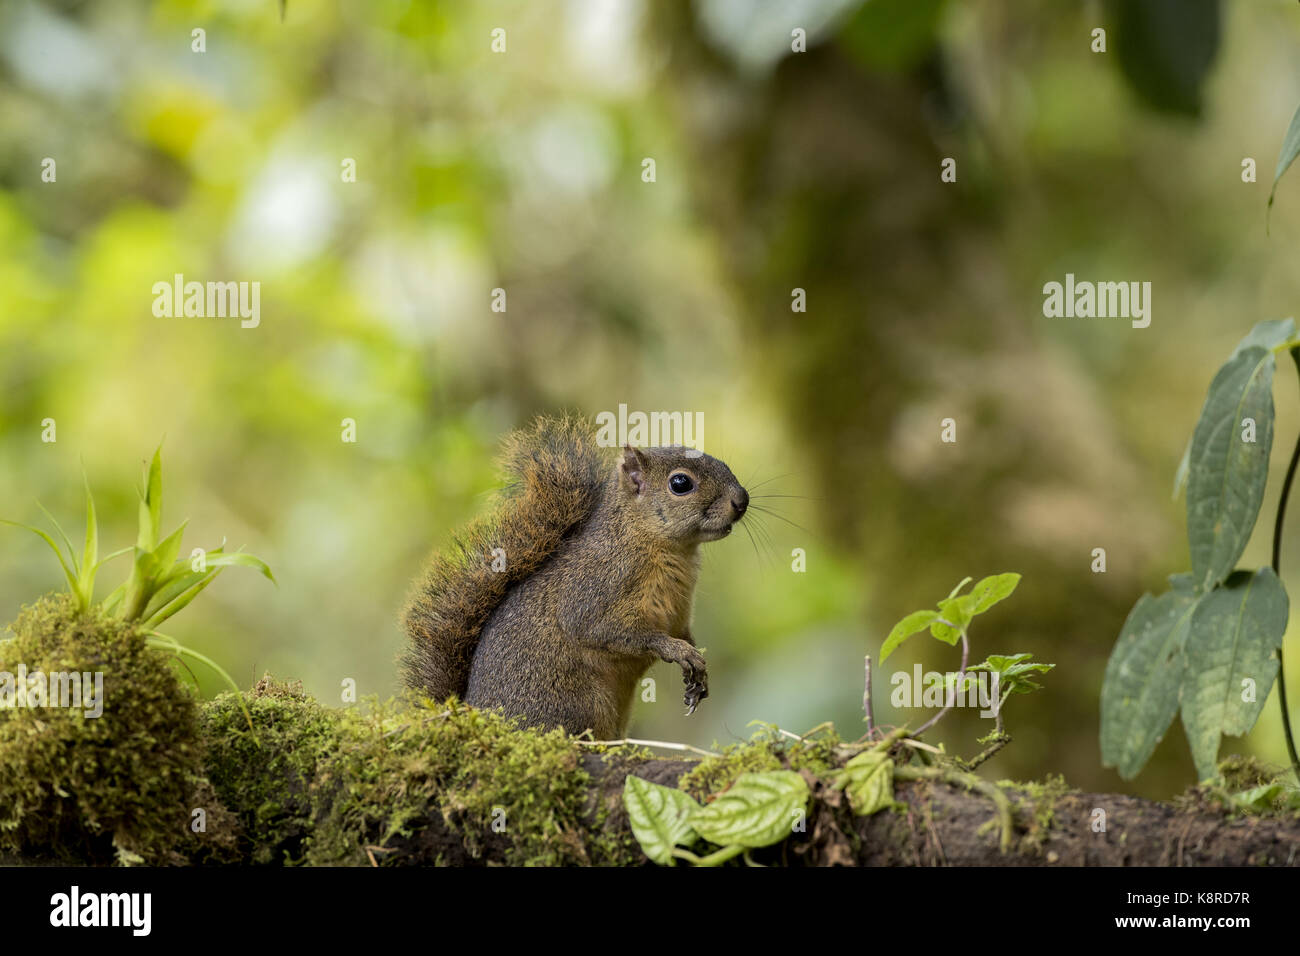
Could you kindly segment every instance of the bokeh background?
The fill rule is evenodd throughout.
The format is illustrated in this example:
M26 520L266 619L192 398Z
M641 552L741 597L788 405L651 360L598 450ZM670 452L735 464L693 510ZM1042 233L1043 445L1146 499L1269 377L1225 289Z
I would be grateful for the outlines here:
M705 445L769 498L755 547L743 534L707 547L695 628L709 655L713 697L685 720L675 671L660 665L658 703L636 705L632 734L705 745L746 739L756 718L799 732L831 719L851 738L861 733L861 665L902 615L940 599L962 576L1021 570L1021 589L973 628L974 654L1027 651L1056 664L1042 692L1008 706L1012 743L989 768L1018 779L1062 771L1073 785L1167 797L1195 778L1178 725L1132 784L1099 766L1098 695L1105 663L1129 607L1189 562L1173 474L1214 370L1255 321L1294 314L1300 301L1300 182L1283 180L1267 235L1265 203L1283 134L1300 98L1300 9L1294 2L955 0L320 2L171 2L5 2L0 8L0 513L37 523L37 498L80 534L82 464L97 494L106 546L131 544L140 463L163 441L166 523L190 518L187 547L228 540L269 560L280 587L238 569L227 573L169 628L248 684L267 669L334 703L347 677L365 694L396 692L400 606L425 554L490 501L498 436L541 411L634 409L703 411ZM1042 285L1069 272L1082 279L1151 281L1153 323L1042 317ZM152 286L180 272L189 279L261 282L261 327L243 330L235 319L154 318ZM0 530L0 619L60 582L57 566L34 536ZM1263 514L1270 514L1299 418L1295 381L1281 373L1275 470ZM889 663L954 669L954 650L918 636ZM1241 749L1284 760L1276 700ZM936 737L965 753L987 726L959 713ZM1282 578L1300 581L1300 541L1288 534ZM919 720L889 710L887 675L878 675L878 718ZM1266 564L1269 543L1261 533L1242 563ZM942 418L958 420L958 443L939 443ZM957 183L939 181L942 158L958 160ZM807 549L807 572L791 572L791 549ZM792 29L808 31L807 52L791 53ZM1259 183L1242 182L1243 158L1257 161ZM807 290L807 313L791 312L793 288ZM1090 571L1095 547L1107 549L1107 573ZM356 419L357 443L341 442L342 419ZM41 182L43 158L57 160L57 182ZM57 443L41 442L43 419L57 420ZM490 311L495 287L507 289L507 312ZM506 53L491 52L492 29L506 29ZM1107 53L1091 51L1096 27L1107 29ZM342 160L356 160L357 183L342 181ZM206 53L191 51L193 29L205 29ZM656 182L641 181L645 157L656 160Z

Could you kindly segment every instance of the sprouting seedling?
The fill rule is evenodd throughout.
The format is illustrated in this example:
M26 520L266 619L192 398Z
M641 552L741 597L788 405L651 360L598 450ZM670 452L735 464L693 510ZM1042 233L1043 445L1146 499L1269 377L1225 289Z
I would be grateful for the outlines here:
M939 602L936 610L922 610L911 613L896 624L882 645L880 660L882 664L899 645L917 633L929 629L933 637L954 647L959 641L962 646L961 666L956 678L956 686L962 686L968 669L969 643L967 631L972 620L1013 594L1022 576L1014 572L988 576L977 582L969 593L960 594L972 579L968 576L952 589L947 598ZM935 724L949 712L955 700L954 688L950 688L946 705L913 733L918 736ZM870 707L870 661L868 657L867 690L864 699L867 709L868 734L872 732L874 723Z
M271 570L265 562L249 553L224 551L224 544L191 560L179 558L182 537L187 521L166 537L161 536L162 496L161 446L145 469L144 486L140 493L137 543L132 547L122 548L100 559L96 512L88 479L85 483L87 510L85 541L80 561L68 536L50 512L40 505L66 547L67 555L51 535L36 527L4 519L0 522L25 528L42 538L53 550L64 573L77 610L83 614L93 606L97 571L108 561L131 552L134 556L129 578L111 592L100 605L101 611L137 625L151 647L205 664L218 674L238 695L239 687L225 670L209 658L155 629L189 604L228 566L252 567L275 584Z
M1030 675L1044 674L1054 668L1054 664L1034 662L1030 653L1021 653L1012 656L991 655L984 661L969 668L967 673L988 672L992 677L999 696L994 704L996 716L996 732L1000 734L1003 730L1002 707L1011 694L1026 694L1042 688Z

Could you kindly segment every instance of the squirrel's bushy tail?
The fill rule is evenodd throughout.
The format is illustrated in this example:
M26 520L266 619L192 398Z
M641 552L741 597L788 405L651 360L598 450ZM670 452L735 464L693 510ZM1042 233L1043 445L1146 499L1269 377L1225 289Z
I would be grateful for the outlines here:
M500 465L509 482L492 514L474 521L453 539L449 548L431 558L405 611L404 622L410 643L403 661L406 686L439 700L466 692L472 659L483 628L512 585L534 574L558 549L562 541L591 515L599 500L611 460L597 444L591 426L581 419L544 417L504 438ZM504 562L504 570L493 570L494 551Z

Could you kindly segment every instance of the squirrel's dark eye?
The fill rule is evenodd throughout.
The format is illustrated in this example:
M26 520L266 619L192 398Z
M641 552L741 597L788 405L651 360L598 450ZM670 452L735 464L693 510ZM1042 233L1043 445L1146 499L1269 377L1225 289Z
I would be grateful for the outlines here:
M672 475L669 480L669 486L671 491L677 495L683 495L693 490L694 484L691 478L687 474L678 473Z

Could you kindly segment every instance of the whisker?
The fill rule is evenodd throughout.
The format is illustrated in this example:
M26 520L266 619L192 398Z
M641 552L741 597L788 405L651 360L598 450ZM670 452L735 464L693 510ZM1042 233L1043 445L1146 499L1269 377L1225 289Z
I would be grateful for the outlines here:
M791 477L794 473L788 473L776 476L775 476L757 484L747 487L757 488L783 478Z
M762 566L762 557L760 553L751 528L745 525L744 528L751 541L756 558L761 570Z
M750 510L756 510L762 513L782 521L791 526L808 534L813 534L810 530L803 526L769 509L758 506L752 506Z
M753 531L766 548L772 553L774 562L776 552L769 529L759 520L762 516L755 514L753 526L752 524Z

